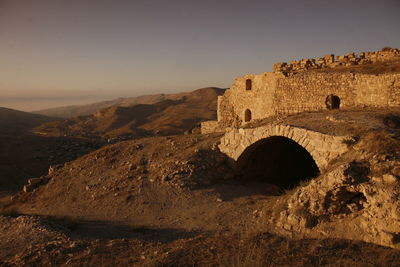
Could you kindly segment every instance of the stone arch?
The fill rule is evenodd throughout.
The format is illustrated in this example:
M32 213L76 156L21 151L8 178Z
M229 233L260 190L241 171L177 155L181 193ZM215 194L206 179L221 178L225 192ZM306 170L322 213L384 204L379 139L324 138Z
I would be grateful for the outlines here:
M291 188L297 185L302 181L308 179L318 176L319 170L316 163L310 153L303 147L288 137L274 135L258 140L246 148L242 153L237 160L236 165L237 172L240 177L245 180L264 182L277 185L283 189Z
M251 90L252 88L252 80L250 79L246 79L246 90Z
M308 151L316 163L319 169L322 170L328 165L329 161L346 152L349 149L345 142L353 138L349 136L334 136L320 133L302 128L286 125L274 125L270 124L254 128L249 128L233 129L225 134L222 138L218 148L236 162L244 150L248 147L260 140L273 136L282 136L291 139Z
M327 109L331 109L329 110L335 109L339 109L340 107L340 103L341 101L339 97L335 95L331 94L326 97L325 102Z
M251 113L250 109L246 109L244 113L244 122L248 122L251 121L252 117L252 113Z

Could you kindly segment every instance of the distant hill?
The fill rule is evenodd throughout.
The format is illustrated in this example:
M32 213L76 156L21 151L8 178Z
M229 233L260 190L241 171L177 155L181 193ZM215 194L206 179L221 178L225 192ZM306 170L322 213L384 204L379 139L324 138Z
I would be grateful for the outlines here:
M112 99L114 100L103 101L85 105L75 105L53 108L36 111L32 113L62 118L70 118L79 116L88 115L92 114L99 110L110 107L115 106L119 106L126 107L135 105L140 104L152 104L160 102L166 100L176 100L180 99L184 96L190 94L190 92L183 92L185 93L169 94L163 94L145 95L136 97L122 98Z
M54 121L58 119L42 115L25 112L7 108L0 107L0 136L8 135L6 136L15 135L19 135L26 132L35 127L44 123Z
M45 135L56 136L113 136L128 135L139 136L159 134L161 135L182 133L195 127L200 121L215 119L216 115L217 97L223 94L225 90L213 87L199 89L188 93L168 95L145 96L129 100L121 100L124 106L116 106L117 102L113 102L113 106L101 109L90 115L80 116L66 120L47 123L35 128L35 132ZM147 102L156 102L149 104L138 104L128 105L129 102Z
M0 107L0 192L20 189L27 179L43 174L47 171L49 164L47 158L53 157L53 153L46 151L55 146L54 138L37 137L30 133L31 129L44 123L58 120L55 118L51 118L46 116Z

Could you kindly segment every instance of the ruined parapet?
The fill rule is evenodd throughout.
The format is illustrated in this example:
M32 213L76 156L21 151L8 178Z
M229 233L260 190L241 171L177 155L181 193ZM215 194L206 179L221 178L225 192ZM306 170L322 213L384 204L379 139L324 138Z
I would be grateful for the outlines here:
M392 48L382 51L370 52L366 52L360 53L360 57L362 57L366 60L373 63L375 62L379 62L390 61L395 60L400 58L400 49Z
M396 60L400 59L400 49L389 48L382 51L370 52L362 52L357 55L355 53L351 53L335 57L335 54L329 54L319 58L315 59L303 59L296 61L291 61L290 63L282 62L274 64L273 68L273 72L278 73L282 73L286 76L289 76L298 72L304 71L312 69L327 68L334 68L340 66L347 66L367 64L371 63L380 62L384 62Z
M214 121L209 121L201 122L201 134L206 134L220 132L224 132L224 130L218 122L213 120Z
M273 68L273 72L278 73L282 73L286 75L284 76L290 75L290 74L305 70L314 69L320 68L320 66L315 59L301 59L303 60L296 61L292 61L288 64L289 63L282 62L274 64Z

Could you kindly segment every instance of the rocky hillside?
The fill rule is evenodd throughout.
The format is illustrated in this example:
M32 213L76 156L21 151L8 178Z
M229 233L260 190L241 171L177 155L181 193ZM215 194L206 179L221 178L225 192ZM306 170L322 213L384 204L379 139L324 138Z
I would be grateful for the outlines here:
M396 266L400 259L399 242L400 209L398 200L400 193L400 109L308 112L254 123L283 123L329 133L349 134L354 137L348 144L348 151L330 163L317 177L299 184L291 189L283 190L276 185L254 179L237 172L232 163L218 148L221 134L201 135L197 134L142 138L108 145L51 169L48 174L29 181L22 192L2 202L2 213L7 216L0 216L1 258L9 265L47 264L52 263L62 264L95 265L117 262L122 265L155 266L175 265L236 266L244 261L249 266L317 266L321 265L334 266Z
M13 192L21 189L28 179L36 177L47 173L49 166L53 165L62 164L77 158L104 145L106 142L102 140L91 139L73 138L61 137L51 138L32 135L26 135L22 134L14 136L4 136L0 137L0 194L7 192Z
M189 93L180 94L165 100L152 104L139 104L128 106L114 106L100 110L91 115L85 116L81 116L57 122L47 123L35 129L35 132L49 136L112 136L127 135L134 136L159 135L176 134L185 132L197 126L201 121L215 119L216 115L216 106L217 96L222 95L225 90L217 88L202 88Z
M9 192L21 189L28 179L45 174L51 165L63 164L98 148L109 142L116 142L122 139L121 135L125 134L127 138L145 135L176 133L182 133L195 127L199 121L207 119L214 119L217 96L223 93L223 89L213 88L206 88L187 93L164 96L145 96L139 99L150 102L165 98L171 98L154 104L143 104L126 107L112 107L101 110L92 115L65 120L59 120L41 115L28 113L4 108L0 108L0 192ZM120 137L112 140L101 138L107 135ZM35 127L37 127L33 132L39 131L43 134L36 135L30 131Z
M127 107L142 104L150 105L167 100L178 100L185 96L190 95L190 92L182 92L184 93L168 94L164 94L144 95L135 97L121 98L84 105L76 105L54 108L46 109L32 112L38 114L62 118L71 118L75 117L80 116L90 115L102 109L119 106L120 107ZM214 87L210 87L211 90Z
M45 116L16 110L0 107L0 136L13 136L23 134L27 132L31 129L35 127L44 123L54 121L58 119L50 117Z
M399 180L400 126L398 122L400 111L396 109L389 111L382 110L374 112L369 110L340 112L315 112L291 115L280 119L282 123L296 124L305 127L333 131L345 131L343 124L349 125L347 132L354 136L354 142L348 144L350 150L335 160L314 179L290 190L282 191L279 186L245 177L235 171L229 159L217 149L220 135L188 135L168 137L153 137L123 142L105 147L66 164L27 186L27 191L34 193L21 194L13 205L19 212L57 216L71 216L101 220L122 221L159 228L164 228L210 231L220 230L241 231L245 229L276 231L281 234L296 234L300 237L324 237L328 231L329 237L357 239L394 247L398 244L396 228L400 225L398 199L400 193ZM343 231L341 226L344 222L352 228L351 232ZM42 183L47 185L35 188Z
M59 138L48 138L36 135L31 132L32 128L36 127L44 123L57 121L59 119L6 108L0 108L0 196L4 193L12 192L21 189L24 183L30 178L42 175L47 172L50 165L59 164L69 161L100 147L105 144L103 140L72 138L61 137Z

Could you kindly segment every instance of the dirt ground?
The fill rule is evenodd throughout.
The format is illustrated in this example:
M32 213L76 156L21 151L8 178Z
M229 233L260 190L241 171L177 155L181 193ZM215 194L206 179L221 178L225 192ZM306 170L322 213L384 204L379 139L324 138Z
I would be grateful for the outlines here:
M27 193L21 192L11 197L5 193L1 199L2 211L0 218L0 262L2 266L95 266L107 266L114 264L125 266L383 266L400 266L400 250L360 241L337 239L328 236L323 239L306 239L293 235L280 235L266 218L272 215L278 203L283 202L296 192L297 188L285 191L276 186L260 182L239 179L229 159L217 149L221 134L203 135L192 134L161 137L153 137L121 142L103 147L63 164L45 177L50 180ZM383 132L395 138L399 136L399 110L366 110L331 112L313 112L277 118L275 122L310 128L324 133L350 134L362 140L368 140L365 150L388 153L395 161L398 156L396 142L388 139L376 141L377 135L371 133ZM265 123L270 121L260 121L253 125Z
M228 231L191 233L167 229L135 228L124 227L109 223L89 222L82 223L46 217L27 216L1 218L1 232L2 248L0 256L3 260L1 266L108 266L112 265L125 266L302 266L398 266L400 251L371 244L346 240L330 239L290 239L267 233L233 233ZM171 237L165 239L166 233Z

